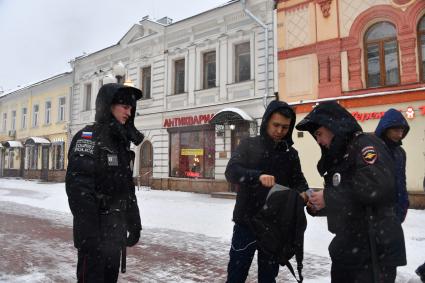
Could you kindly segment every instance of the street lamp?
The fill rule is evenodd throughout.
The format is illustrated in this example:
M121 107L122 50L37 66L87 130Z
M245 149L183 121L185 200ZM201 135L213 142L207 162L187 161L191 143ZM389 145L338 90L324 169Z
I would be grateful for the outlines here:
M114 73L117 80L117 83L121 83L123 82L123 78L125 74L125 68L124 64L120 61L118 63L113 66L113 73Z
M114 78L112 74L107 74L103 79L103 85L111 83L116 83L116 79Z

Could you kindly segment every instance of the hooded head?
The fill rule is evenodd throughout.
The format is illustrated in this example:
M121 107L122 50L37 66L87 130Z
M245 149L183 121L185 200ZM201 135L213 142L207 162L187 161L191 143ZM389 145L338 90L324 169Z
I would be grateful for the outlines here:
M332 132L334 136L329 148L321 146L322 153L322 157L318 165L319 172L322 174L326 171L326 168L331 164L328 162L334 162L340 160L345 153L348 143L356 132L362 131L362 129L353 116L344 108L337 103L333 101L331 102L325 102L318 105L301 121L297 124L296 129L303 131L308 131L315 138L315 133L317 129L323 126Z
M128 139L137 145L143 140L143 136L134 126L134 121L136 110L136 104L138 99L142 98L142 92L136 88L115 83L110 83L102 86L99 91L96 100L96 108L95 121L100 124L109 123L116 120L112 114L111 109L112 104L121 104L128 105L132 106L131 111L131 116L127 120L124 126L126 130Z
M387 139L386 135L388 130L392 128L399 128L403 129L403 133L401 137L401 139L397 144L401 144L401 140L409 133L410 128L407 121L402 114L397 110L392 108L388 110L387 110L384 115L380 120L378 125L375 131L375 134L379 137L385 140Z
M260 136L272 139L274 138L270 136L267 131L268 123L270 119L274 113L279 113L286 118L290 118L290 125L288 131L281 141L286 143L288 148L289 146L293 145L292 134L294 127L296 118L295 113L291 107L287 103L277 100L273 100L268 106L263 116L260 131Z
M99 123L108 123L112 120L111 106L114 104L123 104L132 106L131 116L126 123L134 123L135 112L136 108L136 102L142 97L142 93L139 89L115 83L110 83L102 86L99 91L96 100L96 110L95 121Z

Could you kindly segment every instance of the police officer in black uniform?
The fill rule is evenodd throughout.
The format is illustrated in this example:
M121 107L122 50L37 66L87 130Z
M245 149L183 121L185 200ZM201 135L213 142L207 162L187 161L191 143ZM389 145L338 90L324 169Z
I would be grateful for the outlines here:
M101 87L97 96L95 123L84 128L75 135L71 143L68 155L69 161L66 178L66 191L73 218L74 245L78 250L78 257L77 274L78 282L117 282L121 255L125 253L125 247L134 245L138 242L142 228L132 175L132 164L134 160L134 154L130 149L130 141L137 145L141 143L144 137L134 126L136 101L142 97L142 93L139 89L115 83L111 83Z
M361 128L352 115L336 102L326 102L318 105L295 127L299 130L310 132L321 147L322 155L317 167L320 174L325 179L325 187L323 191L313 193L310 198L311 205L309 210L313 214L323 214L327 216L328 224L328 230L335 235L329 247L329 252L332 260L331 277L332 283L367 283L371 282L390 283L395 282L396 272L396 267L406 264L405 246L403 233L400 222L395 213L395 180L393 160L389 151L384 142L374 135L363 133Z

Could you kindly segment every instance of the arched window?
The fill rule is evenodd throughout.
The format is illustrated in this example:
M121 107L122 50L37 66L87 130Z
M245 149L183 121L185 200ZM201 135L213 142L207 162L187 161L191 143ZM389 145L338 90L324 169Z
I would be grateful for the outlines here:
M371 26L367 31L365 35L365 48L367 87L377 87L381 86L394 85L400 83L399 71L398 46L395 26L388 22L380 22Z
M418 51L420 63L420 69L421 81L425 82L425 16L423 16L419 23L418 28L418 43L419 53Z

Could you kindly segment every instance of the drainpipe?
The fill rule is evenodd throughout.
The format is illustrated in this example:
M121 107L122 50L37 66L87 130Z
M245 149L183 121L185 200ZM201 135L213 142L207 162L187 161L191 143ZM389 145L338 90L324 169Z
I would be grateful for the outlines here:
M264 108L267 108L267 100L269 89L269 53L268 55L269 48L269 44L268 35L269 31L267 25L265 24L248 10L246 6L246 0L241 0L243 7L244 12L259 25L264 29L265 37L265 92L263 98L263 104Z

